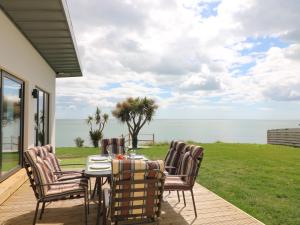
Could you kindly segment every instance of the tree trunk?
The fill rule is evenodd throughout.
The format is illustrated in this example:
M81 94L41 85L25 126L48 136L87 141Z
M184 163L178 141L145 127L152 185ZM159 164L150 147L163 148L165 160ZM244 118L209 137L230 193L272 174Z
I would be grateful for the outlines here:
M136 134L132 134L132 147L133 149L137 149L138 145L138 135Z
M98 149L99 145L99 140L93 140L92 143L93 141L93 145L96 149L96 146Z

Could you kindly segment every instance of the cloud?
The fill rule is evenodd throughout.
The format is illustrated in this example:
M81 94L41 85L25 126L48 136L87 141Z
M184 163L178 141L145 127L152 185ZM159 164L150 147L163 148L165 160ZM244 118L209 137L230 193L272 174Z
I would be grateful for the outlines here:
M220 82L213 76L209 76L205 77L201 76L193 75L183 82L180 86L181 89L187 91L197 91L206 90L204 91L216 90L220 89Z
M129 96L148 96L156 99L161 106L166 108L184 103L197 107L204 104L220 104L223 108L237 102L251 104L258 102L284 102L299 101L299 92L296 87L300 84L299 76L300 66L300 2L296 0L261 1L257 0L172 0L168 1L154 0L150 1L144 0L135 1L129 0L122 0L103 1L92 0L87 3L83 0L68 0L70 13L79 49L79 58L81 59L84 78L57 79L57 88L58 104L62 104L63 100L74 106L85 103L90 106L101 105L108 108L114 107L116 102ZM115 83L120 85L111 85Z

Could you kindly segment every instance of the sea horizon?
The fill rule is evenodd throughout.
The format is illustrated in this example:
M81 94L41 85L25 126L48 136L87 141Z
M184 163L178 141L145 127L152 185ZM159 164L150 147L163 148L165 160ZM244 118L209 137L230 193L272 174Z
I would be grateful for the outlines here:
M271 129L288 128L299 128L300 119L291 120L259 119L164 119L158 118L145 125L140 132L140 134L154 134L155 138L155 142L169 142L174 139L185 140L207 143L213 143L219 141L229 143L248 143L267 144L267 130ZM56 145L59 147L68 147L75 146L74 140L76 137L80 137L85 140L84 145L88 147L92 145L90 141L88 132L89 128L84 119L56 119ZM115 119L110 119L103 131L104 138L119 137L128 134L128 130L126 125Z

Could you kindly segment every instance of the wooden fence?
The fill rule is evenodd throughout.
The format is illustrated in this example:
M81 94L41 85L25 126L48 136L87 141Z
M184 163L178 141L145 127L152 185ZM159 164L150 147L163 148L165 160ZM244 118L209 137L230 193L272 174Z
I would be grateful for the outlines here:
M267 133L267 143L270 144L285 145L289 146L300 147L300 128L289 128L285 129L278 129L268 130Z
M146 145L150 143L150 144L154 144L155 142L155 138L154 133L152 134L147 134L143 133L145 134L139 134L138 137L138 144L146 144ZM131 146L131 141L132 139L130 134L123 134L119 137L121 137L125 138L125 145L127 146Z

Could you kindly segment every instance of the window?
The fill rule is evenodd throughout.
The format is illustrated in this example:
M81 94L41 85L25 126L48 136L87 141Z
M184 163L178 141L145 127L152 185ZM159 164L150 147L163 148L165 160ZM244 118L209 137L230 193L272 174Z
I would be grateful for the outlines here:
M49 94L42 90L37 88L36 90L35 97L35 112L34 116L35 126L34 132L36 133L34 135L35 139L35 144L36 146L40 146L45 145L49 143Z
M22 157L22 141L23 119L23 100L24 96L23 91L24 82L16 78L4 71L0 71L1 75L1 111L0 109L1 117L1 127L0 131L1 135L0 150L0 180L5 178L17 168L21 167Z

